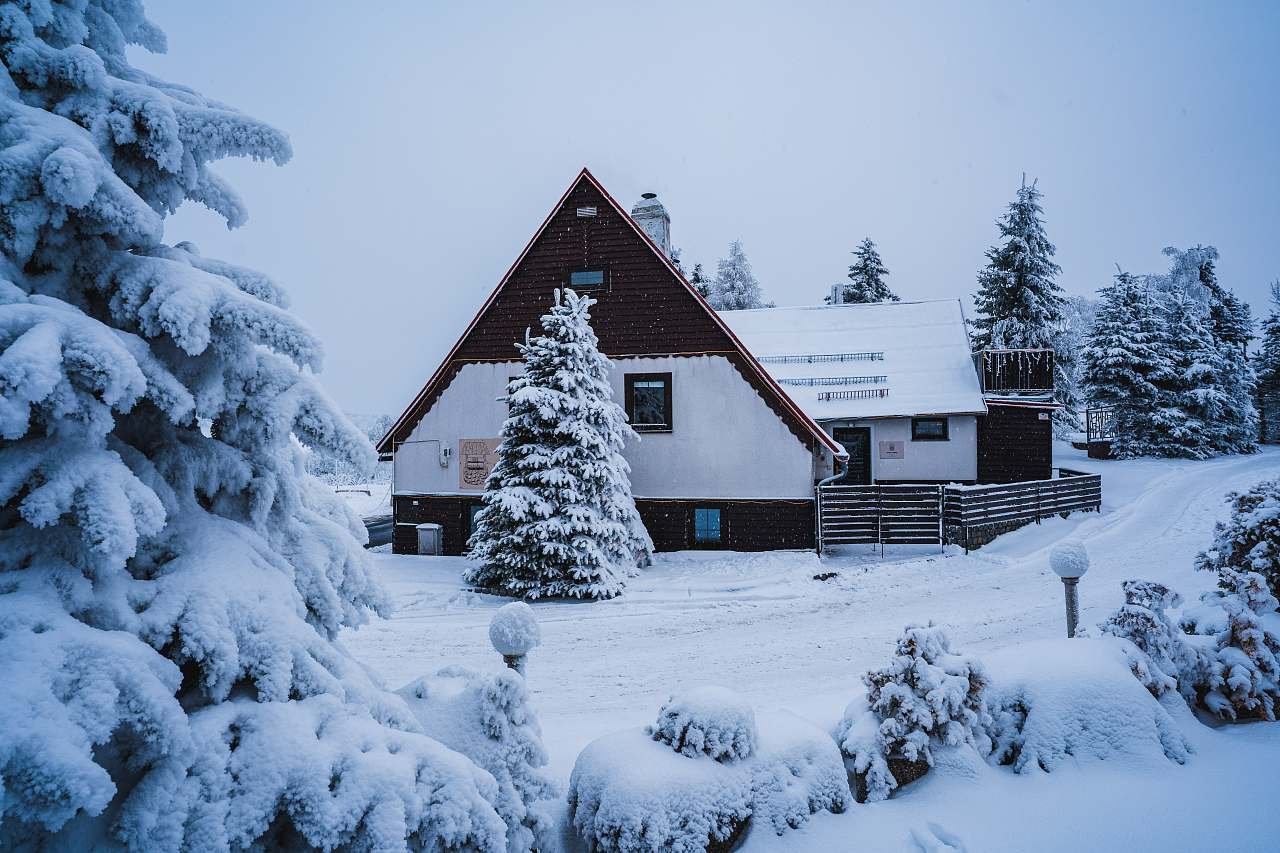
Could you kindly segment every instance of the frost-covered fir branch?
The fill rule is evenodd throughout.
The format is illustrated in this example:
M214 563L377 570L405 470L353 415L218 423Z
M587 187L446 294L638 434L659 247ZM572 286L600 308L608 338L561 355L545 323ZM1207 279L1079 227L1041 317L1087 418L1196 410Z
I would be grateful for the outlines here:
M629 468L621 453L627 440L638 439L613 395L608 376L611 366L600 350L589 322L592 300L568 290L557 291L551 311L542 317L543 334L517 344L525 359L525 371L508 384L509 415L504 425L496 464L488 480L468 550L477 565L467 573L468 582L506 594L528 598L551 597L610 598L622 592L626 578L648 559L653 547L642 525L631 494Z
M305 474L298 440L366 465L373 460L367 439L335 410L314 380L322 347L287 310L283 292L261 274L201 256L192 245L162 243L164 217L188 200L204 204L235 226L245 221L244 205L209 163L231 155L284 163L292 153L284 135L267 124L129 66L127 45L162 51L165 39L136 0L84 0L0 5L0 532L0 848L67 849L106 846L152 851L317 847L466 846L498 851L507 845L492 777L423 733L402 699L380 688L334 641L339 630L387 607L370 575L362 525L330 491Z

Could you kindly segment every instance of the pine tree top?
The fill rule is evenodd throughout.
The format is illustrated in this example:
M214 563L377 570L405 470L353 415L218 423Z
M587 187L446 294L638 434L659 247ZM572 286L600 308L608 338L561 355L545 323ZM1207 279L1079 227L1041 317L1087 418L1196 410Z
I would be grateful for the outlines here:
M882 260L874 243L870 237L865 237L854 251L854 261L850 266L848 272L848 282L838 286L839 301L843 303L875 303L887 301L899 301L899 297L890 290L885 280L889 273Z

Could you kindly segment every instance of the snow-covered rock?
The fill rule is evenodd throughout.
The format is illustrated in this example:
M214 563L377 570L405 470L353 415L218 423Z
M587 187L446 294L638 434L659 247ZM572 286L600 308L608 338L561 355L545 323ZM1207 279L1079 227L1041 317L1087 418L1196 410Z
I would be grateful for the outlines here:
M1127 640L1106 636L1095 639L1055 639L1027 643L989 655L985 661L991 681L989 705L993 719L994 758L1021 773L1038 768L1050 772L1068 760L1117 760L1186 762L1192 748L1167 709L1132 675Z
M688 756L704 754L717 761L728 762L749 758L755 750L758 737L754 712L744 699L732 691L722 687L708 685L695 688L670 698L660 709L657 723L648 729L654 739L666 743L675 751Z
M842 812L851 801L846 774L838 751L827 733L791 714L780 712L758 715L759 741L752 756L732 762L718 762L699 752L690 755L673 750L669 744L655 739L645 727L609 734L589 744L577 758L570 781L569 804L573 827L592 849L625 853L656 850L688 852L727 848L748 826L767 827L779 834L803 824L818 811Z

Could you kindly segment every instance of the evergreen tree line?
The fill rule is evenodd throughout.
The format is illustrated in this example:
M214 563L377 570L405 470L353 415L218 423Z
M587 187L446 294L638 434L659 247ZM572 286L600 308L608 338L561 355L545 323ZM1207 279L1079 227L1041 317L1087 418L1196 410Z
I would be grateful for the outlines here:
M1201 458L1223 453L1255 452L1258 436L1255 367L1247 352L1254 325L1250 307L1218 282L1216 271L1217 250L1209 245L1187 249L1165 248L1172 265L1164 275L1135 275L1119 269L1112 283L1100 291L1101 300L1083 352L1083 377L1091 404L1111 409L1114 419L1113 455L1123 459L1138 456ZM1271 340L1258 362L1274 373L1280 350L1280 317L1273 313L1266 326Z

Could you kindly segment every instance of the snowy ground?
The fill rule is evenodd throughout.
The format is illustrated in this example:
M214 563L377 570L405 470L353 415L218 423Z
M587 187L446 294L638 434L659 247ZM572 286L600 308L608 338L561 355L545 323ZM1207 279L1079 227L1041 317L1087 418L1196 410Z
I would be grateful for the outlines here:
M1224 493L1280 474L1280 451L1197 463L1164 461L1098 462L1060 444L1058 463L1103 474L1104 511L1027 527L967 556L957 549L892 546L883 558L862 546L819 560L812 552L664 554L614 602L535 604L545 643L531 657L529 676L554 771L564 783L580 749L600 734L653 721L660 703L677 687L710 682L731 686L761 709L788 709L830 729L847 703L862 694L861 673L886 661L904 624L932 619L946 628L956 647L979 655L1064 632L1061 584L1046 566L1051 544L1073 534L1087 541L1093 566L1080 586L1084 623L1093 626L1122 602L1120 581L1133 576L1162 580L1191 600L1214 585L1212 576L1192 571L1192 557L1209 542L1213 522L1225 515ZM1280 820L1271 803L1280 780L1280 723L1208 728L1186 715L1182 723L1197 750L1188 765L1083 762L1047 775L1016 776L1002 767L982 771L981 778L926 778L885 803L855 806L847 815L821 815L804 828L780 837L754 831L744 848L750 850L942 850L996 851L1114 849L1147 850L1273 850ZM465 592L460 586L461 559L376 555L377 568L399 606L396 615L345 635L349 649L394 688L450 662L488 669L502 666L487 639L488 620L505 599ZM813 575L835 571L836 578L818 582Z
M389 480L382 482L375 482L351 485L335 486L334 490L340 496L363 518L369 518L388 515L392 512L391 505L392 484Z

